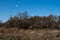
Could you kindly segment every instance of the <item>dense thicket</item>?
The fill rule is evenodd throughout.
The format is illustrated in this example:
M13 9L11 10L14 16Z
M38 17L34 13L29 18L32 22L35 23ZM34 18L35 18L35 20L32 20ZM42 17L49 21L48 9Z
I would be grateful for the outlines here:
M28 16L27 12L22 12L24 13L18 13L18 15L16 16L10 17L10 18L7 22L3 23L0 22L0 27L4 26L4 27L8 28L12 27L16 27L22 29L46 29L44 28L53 29L60 29L60 16L48 15L50 16L42 16L44 17L38 16L28 17Z

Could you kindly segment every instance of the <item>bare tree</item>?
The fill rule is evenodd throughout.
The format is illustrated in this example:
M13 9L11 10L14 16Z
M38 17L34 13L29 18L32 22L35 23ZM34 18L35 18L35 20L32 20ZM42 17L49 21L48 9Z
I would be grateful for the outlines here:
M27 19L28 17L28 15L26 11L22 12L23 13L20 12L19 11L17 17L20 19Z

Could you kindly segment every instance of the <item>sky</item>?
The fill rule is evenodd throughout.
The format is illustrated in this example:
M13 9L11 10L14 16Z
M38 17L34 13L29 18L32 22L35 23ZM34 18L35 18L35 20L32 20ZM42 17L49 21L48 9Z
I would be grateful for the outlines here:
M27 11L28 15L31 16L47 16L51 14L56 15L60 15L60 0L0 0L0 21L1 19L4 23L5 22L11 17L9 16L14 16L15 15L19 12L22 12Z

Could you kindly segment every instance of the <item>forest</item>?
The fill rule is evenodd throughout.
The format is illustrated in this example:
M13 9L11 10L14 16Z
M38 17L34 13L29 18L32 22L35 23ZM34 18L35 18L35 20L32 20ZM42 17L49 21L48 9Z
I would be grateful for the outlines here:
M9 21L7 21L4 23L3 24L0 20L0 27L10 28L11 27L15 27L21 29L58 29L59 31L60 27L60 16L53 15L51 14L47 16L31 16L30 18L27 12L19 12L18 15L14 16L12 16L7 20Z

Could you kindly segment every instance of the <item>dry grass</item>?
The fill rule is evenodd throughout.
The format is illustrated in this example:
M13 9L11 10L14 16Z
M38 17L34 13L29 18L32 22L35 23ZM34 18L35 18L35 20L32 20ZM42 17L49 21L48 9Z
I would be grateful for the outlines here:
M37 30L39 29L33 30L24 30L22 29L18 30L18 28L12 28L6 29L4 28L0 28L0 40L60 40L60 30L45 30L47 29L41 30L43 29L39 30L41 29Z

